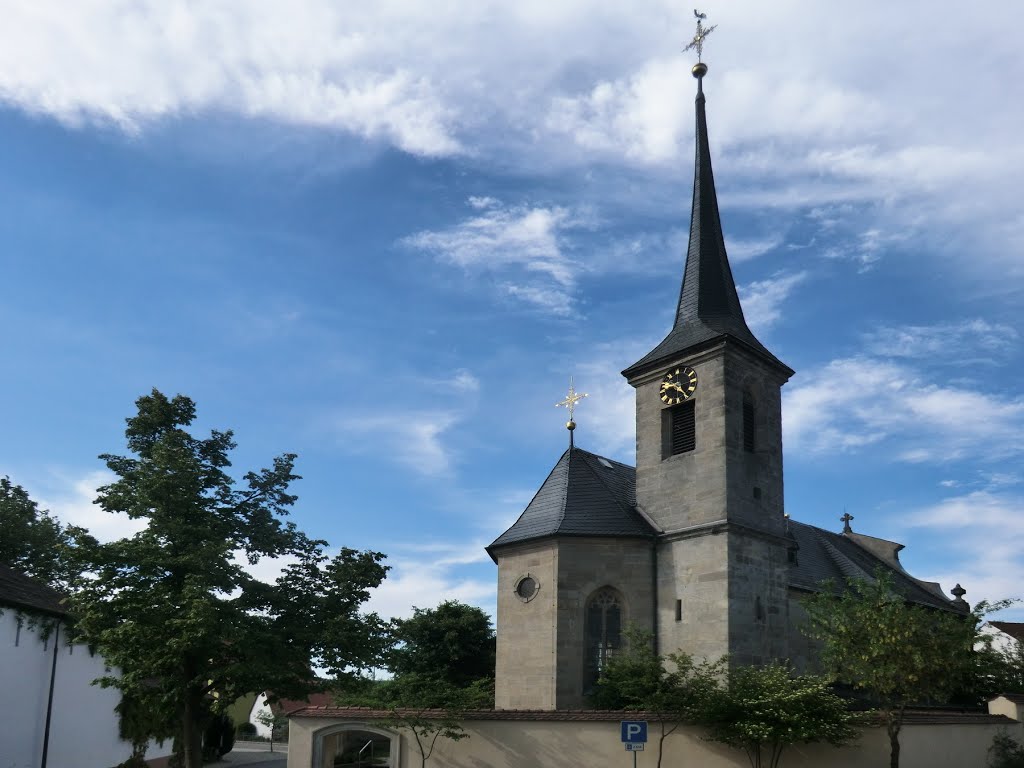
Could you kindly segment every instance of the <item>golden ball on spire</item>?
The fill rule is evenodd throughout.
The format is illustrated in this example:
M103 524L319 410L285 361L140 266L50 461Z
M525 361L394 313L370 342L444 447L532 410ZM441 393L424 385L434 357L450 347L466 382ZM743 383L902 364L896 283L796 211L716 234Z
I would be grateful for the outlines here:
M576 427L576 423L571 420L566 423L566 427L570 432L574 430Z
M706 64L702 62L699 62L693 66L691 71L694 77L699 79L703 77L707 72L708 68Z

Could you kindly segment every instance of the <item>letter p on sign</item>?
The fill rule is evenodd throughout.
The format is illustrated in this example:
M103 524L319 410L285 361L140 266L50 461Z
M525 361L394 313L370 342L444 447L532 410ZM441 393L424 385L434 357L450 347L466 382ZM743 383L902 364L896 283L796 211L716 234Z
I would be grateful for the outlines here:
M621 721L621 741L625 743L647 743L647 721Z

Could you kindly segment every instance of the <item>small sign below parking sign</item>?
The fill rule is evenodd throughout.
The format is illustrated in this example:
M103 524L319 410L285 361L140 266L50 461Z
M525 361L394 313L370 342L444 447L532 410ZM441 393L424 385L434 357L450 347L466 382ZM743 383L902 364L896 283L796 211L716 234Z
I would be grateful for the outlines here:
M633 752L644 751L645 745L644 743L637 743L625 742L625 750L628 752Z

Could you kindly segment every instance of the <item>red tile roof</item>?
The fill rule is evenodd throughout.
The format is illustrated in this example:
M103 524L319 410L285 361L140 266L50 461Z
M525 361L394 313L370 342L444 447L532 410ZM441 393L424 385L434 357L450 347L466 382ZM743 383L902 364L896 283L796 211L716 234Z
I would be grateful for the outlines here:
M619 722L624 719L636 720L649 719L658 721L660 714L640 711L597 710L476 710L464 713L463 720L524 721L540 722L567 721ZM394 715L410 714L426 718L446 716L443 710L419 710L405 709L391 710L360 707L308 706L289 713L291 717L341 719L374 721L386 719ZM1011 724L1015 722L1004 716L956 710L907 710L904 721L908 724L930 725L965 724Z

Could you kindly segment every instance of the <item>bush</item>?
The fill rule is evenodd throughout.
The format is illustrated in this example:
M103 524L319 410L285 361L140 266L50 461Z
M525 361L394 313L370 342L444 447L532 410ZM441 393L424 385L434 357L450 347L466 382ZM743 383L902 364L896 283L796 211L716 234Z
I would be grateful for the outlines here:
M203 760L209 762L214 762L218 760L224 755L231 751L234 745L234 722L227 714L216 714L211 719L205 731L203 739Z
M240 738L250 739L257 736L257 729L256 725L250 722L243 722L238 725L236 729L237 736Z
M1024 768L1024 747L1004 731L995 736L992 744L988 751L989 758L988 763L989 768Z

